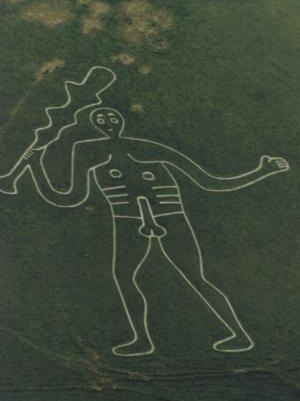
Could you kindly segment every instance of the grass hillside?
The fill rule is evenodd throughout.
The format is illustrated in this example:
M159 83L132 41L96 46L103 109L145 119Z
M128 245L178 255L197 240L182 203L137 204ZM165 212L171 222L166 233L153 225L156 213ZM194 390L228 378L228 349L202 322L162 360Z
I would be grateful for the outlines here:
M155 354L142 358L115 358L110 349L131 335L111 274L112 234L111 216L106 204L94 186L86 203L75 209L61 209L50 206L36 192L28 174L20 181L18 197L0 193L1 240L0 245L1 272L0 289L0 399L4 401L136 401L241 401L293 401L299 398L299 233L296 206L299 195L299 105L299 31L300 3L296 0L106 0L2 0L0 7L0 41L1 45L0 82L0 173L5 174L33 139L35 129L47 124L45 107L61 105L66 99L63 83L67 80L80 82L91 68L97 65L109 68L117 74L117 81L102 95L103 105L120 110L125 117L127 133L131 136L157 141L182 151L212 174L224 176L237 175L255 168L262 155L280 156L287 159L292 169L286 174L280 174L240 191L220 194L202 191L178 173L186 211L200 240L207 278L227 294L257 346L251 352L239 354L219 354L212 350L212 343L226 335L226 331L173 270L156 245L140 276L150 307L149 325L157 348ZM66 166L67 143L63 141L48 155L47 164L54 180L61 184ZM178 232L178 252L187 253L184 241ZM128 236L129 261L132 242Z

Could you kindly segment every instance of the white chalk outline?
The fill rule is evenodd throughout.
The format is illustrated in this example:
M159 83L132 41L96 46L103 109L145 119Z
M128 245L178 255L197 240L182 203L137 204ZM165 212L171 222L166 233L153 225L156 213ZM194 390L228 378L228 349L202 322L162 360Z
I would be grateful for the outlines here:
M141 226L139 228L138 232L143 236L145 236L143 233L143 228L147 226L148 222L152 225L151 229L151 233L146 235L149 238L160 238L164 237L167 233L166 229L158 224L157 224L154 213L153 213L150 202L148 198L144 196L137 196L137 201L142 222ZM153 227L159 228L162 232L158 235L153 232ZM142 205L146 203L146 207Z
M79 113L84 110L88 108L96 106L102 104L102 99L100 98L100 94L110 87L116 80L116 74L110 69L105 67L99 66L93 66L88 72L87 74L81 82L71 81L65 81L64 87L67 95L67 99L65 103L61 106L53 106L45 108L45 112L49 120L48 124L35 130L35 134L36 138L35 143L38 139L39 132L48 129L52 127L53 123L50 113L51 110L63 109L67 107L72 101L70 92L68 87L69 85L80 86L84 86L93 72L96 70L102 70L107 71L111 73L112 77L111 81L97 92L95 96L99 99L94 103L90 104L78 109L75 113L73 122L61 128L58 132L56 137L52 141L47 144L47 146L58 139L61 135L64 130L77 124L78 120L77 118Z
M199 258L199 282L202 278L204 282L213 288L223 297L229 308L239 328L249 343L247 347L235 349L218 349L218 346L232 339L237 338L237 334L221 316L203 296L175 263L174 263L165 250L161 239L152 234L149 237L149 241L146 255L137 266L137 271L139 271L150 252L151 244L150 240L156 238L158 239L159 245L162 252L168 261L210 309L224 326L228 329L231 334L230 336L214 343L212 348L216 351L228 353L236 353L250 351L254 346L254 342L244 328L237 316L228 297L220 290L212 284L205 278L203 268L202 256L199 244L196 235L186 214L182 203L181 201L182 211L180 212L162 214L158 215L154 215L150 209L151 214L154 221L156 217L177 214L183 215L192 234ZM151 349L145 352L137 353L120 354L115 352L118 348L125 347L134 344L138 339L138 334L134 326L123 295L121 295L122 304L133 332L133 340L127 343L119 345L113 349L113 353L118 356L128 357L148 355L154 352L155 348L149 332L147 317L148 311L148 305L147 300L139 287L138 291L142 296L145 305L144 326L148 340L151 345ZM117 279L116 274L114 274L114 279L117 284L117 288L121 294L121 287ZM179 186L177 184L172 187L177 189L180 199L181 199ZM114 222L116 217L113 209L110 204L110 206ZM142 224L146 224L141 213L141 218ZM176 182L173 174L169 172L172 179ZM95 178L96 182L100 190L101 190L96 177ZM117 252L116 248L113 252ZM168 169L164 166L167 171Z
M171 204L178 204L182 205L182 202L180 201L160 201L159 204L168 204L166 205Z
M248 187L272 175L288 171L290 167L287 161L280 157L271 157L267 155L263 155L260 159L258 167L242 174L231 177L226 177L216 176L208 172L196 163L190 158L182 153L168 146L155 141L137 138L125 138L134 141L147 143L158 147L158 149L167 151L166 153L171 157L173 153L180 165L180 161L188 162L189 166L195 169L204 177L212 178L214 182L219 182L219 183L235 181L239 179L244 179L259 172L262 168L266 159L269 164L275 162L277 169L261 175L254 179L234 187L215 189L203 186L185 170L177 165L173 162L168 161L168 159L164 160L155 160L147 161L136 158L130 154L127 154L132 160L138 163L150 164L157 163L161 163L169 165L180 171L186 176L195 184L202 189L209 192L230 192ZM165 188L168 186L153 186L152 189L160 189ZM173 186L169 186L169 188L173 188Z
M289 166L285 160L281 158L274 158L267 156L262 156L259 166L255 169L247 173L242 174L238 176L228 178L222 177L216 177L208 173L189 158L181 153L169 147L156 142L143 139L131 138L125 138L131 140L145 142L161 146L178 154L182 157L187 160L203 172L214 179L229 180L241 178L250 176L261 170L265 157L269 162L273 160L280 169L263 175L242 185L230 189L220 190L210 189L202 186L189 174L184 170L166 160L154 160L146 161L137 159L129 153L127 155L135 162L147 164L159 163L164 166L176 184L164 186L153 186L152 189L176 188L180 202L175 202L181 205L183 212L160 214L160 216L183 213L184 216L193 236L199 257L200 267L200 272L199 279L201 279L221 295L229 308L236 323L240 330L243 334L248 343L246 347L227 349L218 348L223 344L237 337L237 334L229 325L203 296L184 274L176 264L171 259L166 252L160 238L158 238L161 250L164 255L171 264L200 297L202 300L210 309L224 326L230 331L231 335L214 343L212 348L216 351L227 353L238 353L251 350L254 346L254 342L244 328L237 316L228 297L220 290L206 279L204 275L201 251L194 231L189 221L185 212L180 194L180 190L174 177L165 164L175 167L182 172L201 188L207 191L216 192L223 192L235 190L249 186L269 176L289 169ZM135 337L131 342L117 346L112 351L117 355L125 357L140 356L149 354L153 352L155 348L148 329L147 320L144 319L144 325L147 336L150 343L153 347L149 351L140 353L131 354L116 354L114 350L136 343L134 342L138 341L138 334L133 325L130 314L123 296L121 296L124 309L130 323L131 328ZM143 293L138 289L143 298L146 311L148 307L147 301ZM136 269L140 269L145 259L143 259ZM111 206L111 212L114 220L116 216ZM132 216L118 216L124 218L132 218ZM158 215L151 214L154 220ZM153 234L149 236L149 240L155 236ZM118 282L119 291L122 290ZM147 256L149 251L151 250L147 249ZM115 281L117 282L116 276Z
M135 344L139 339L138 334L132 320L129 310L116 274L116 259L117 251L116 246L117 242L116 237L116 228L115 219L113 219L113 241L114 245L113 254L113 277L118 291L128 320L133 334L133 339L126 343L115 346L112 350L113 354L117 356L128 357L133 357L149 355L153 353L155 349L155 347L149 332L148 323L148 311L149 309L147 300L144 294L138 285L136 279L138 273L149 255L152 245L152 237L149 238L147 248L144 256L139 263L136 268L133 274L132 279L133 283L140 295L143 301L144 305L144 315L143 322L146 335L150 346L148 350L146 351L134 353L129 353L125 354L118 352L118 350L131 345Z
M0 176L2 178L9 176L16 170L21 163L22 163L23 159L28 160L32 155L34 150L39 149L44 149L42 159L48 146L52 143L59 139L63 131L73 126L77 125L78 121L78 114L84 110L89 108L93 108L102 104L102 99L100 98L100 94L110 87L116 80L116 74L110 69L105 67L99 66L93 66L88 72L84 78L81 82L71 81L65 81L64 86L65 91L67 96L67 101L60 106L51 106L45 108L45 113L48 119L48 124L38 128L34 131L35 138L31 145L25 150L17 162L8 173ZM44 146L35 148L35 145L38 141L38 134L42 131L49 129L53 126L53 121L50 112L54 110L65 109L70 105L72 100L71 95L69 90L69 86L71 85L80 87L85 85L92 73L97 70L102 70L107 71L111 74L111 78L110 82L99 90L95 95L98 100L95 102L82 107L77 110L74 114L73 118L74 118L73 122L64 126L60 128L56 136ZM26 169L25 167L17 176L13 183L14 191L12 192L3 192L9 194L16 194L17 192L15 184L25 171ZM79 141L74 143L73 148L77 143L81 143L83 141ZM47 182L51 185L50 180ZM51 186L51 189L56 190Z
M127 197L130 195L127 193L123 194L117 194L107 195L107 198L111 199L112 198Z
M159 239L160 248L162 252L166 258L169 262L182 277L187 283L196 293L215 315L224 326L231 332L230 336L218 341L213 344L213 349L216 351L228 353L236 353L243 352L251 350L255 346L254 342L244 328L236 314L228 297L219 289L207 280L204 274L202 254L196 235L188 218L185 211L184 213L184 217L191 232L194 239L195 246L196 246L199 259L199 264L200 276L202 280L216 291L222 296L229 307L236 322L244 335L249 342L248 347L236 349L218 349L218 346L232 339L237 338L237 334L225 320L221 316L216 310L201 293L196 287L186 276L182 271L173 261L166 252L161 240Z
M57 207L65 207L72 208L82 205L88 198L90 194L90 177L93 173L95 183L108 203L111 212L113 224L113 245L112 268L114 280L133 334L133 341L115 346L112 351L115 355L124 357L141 356L153 353L155 349L148 327L148 305L146 297L138 285L136 279L137 275L147 258L151 250L153 240L158 240L162 252L168 261L230 332L230 336L213 344L214 350L225 352L241 352L253 349L254 343L240 322L229 300L225 294L207 280L204 275L202 257L200 247L194 231L184 209L179 187L176 180L168 167L173 167L180 171L200 188L212 192L223 192L232 191L247 187L271 175L289 170L289 164L282 158L276 158L268 156L262 156L258 168L233 177L218 177L209 173L184 154L170 147L157 142L131 137L122 137L125 125L124 117L116 110L102 107L101 110L110 110L118 114L121 118L122 126L119 132L119 137L128 141L143 143L153 147L167 156L154 160L140 160L130 153L126 154L135 163L151 164L158 163L165 169L175 185L166 185L152 186L157 198L172 196L178 197L179 202L165 201L160 201L161 204L180 204L180 210L155 214L152 211L149 200L142 195L137 197L140 215L134 216L116 214L113 205L130 204L126 201L114 202L110 198L118 198L122 195L108 191L128 188L123 185L102 188L96 175L96 169L110 163L113 155L109 154L104 161L87 169L86 174L86 190L82 199L75 203L62 205L51 201L41 191L30 163L17 175L13 182L14 192L0 191L9 194L17 194L17 183L19 179L28 168L30 172L36 189L40 196L48 203ZM199 257L200 279L213 288L223 297L229 308L235 321L249 343L248 347L237 349L218 349L220 345L237 337L237 334L222 317L203 296L169 256L164 247L162 240L163 235L157 237L152 230L148 238L147 248L144 255L134 271L132 281L144 304L144 317L143 322L149 346L148 351L133 353L119 353L118 349L132 345L140 339L135 328L116 274L117 240L116 219L138 219L145 225L144 217L139 199L146 199L153 223L156 224L155 218L162 216L183 215L192 234ZM39 160L44 179L51 191L67 201L74 188L74 174L76 149L79 144L98 141L106 141L111 138L103 131L105 138L82 140L73 142L71 157L71 171L70 188L66 191L60 191L54 188L44 167L43 160L48 146L59 138L64 130L77 124L77 117L80 112L89 108L93 109L89 117L91 124L98 128L92 119L94 114L101 108L94 109L102 103L99 95L116 80L115 74L108 68L96 66L91 68L82 82L78 83L71 81L65 81L65 90L67 94L67 101L62 106L45 108L45 112L49 120L48 124L35 130L35 140L31 146L25 150L22 156L7 174L0 176L0 178L8 177L17 169L23 158L28 161L37 150L42 152ZM50 110L66 108L72 100L68 87L71 84L79 86L84 85L91 74L96 69L103 69L109 71L112 75L112 80L96 94L98 101L78 109L74 114L74 121L60 129L55 138L46 145L40 148L34 148L39 132L51 127L53 122L50 114ZM220 184L240 180L244 182L236 186L213 188L201 184L197 178L183 168L182 164L196 171L201 177L205 176ZM277 168L264 173L258 174L266 163L273 164ZM156 191L175 188L178 193L167 195Z
M94 180L99 190L103 193L111 212L113 229L113 241L112 264L112 272L114 281L117 289L126 315L133 334L133 339L126 343L118 345L112 348L112 351L115 356L124 357L133 357L149 355L153 353L155 349L155 347L149 332L148 323L148 311L149 309L147 300L144 294L138 285L136 279L138 273L149 255L152 245L152 236L149 237L146 251L144 255L134 271L132 278L133 283L142 298L144 305L144 317L143 322L146 336L150 347L147 351L136 353L131 353L125 354L118 352L118 350L136 343L139 339L139 337L133 322L124 296L116 274L117 246L117 239L116 220L119 216L114 213L113 205L112 205L103 192L103 188L99 184L96 174L96 169L93 169ZM143 222L142 217L122 216L121 218L137 219Z

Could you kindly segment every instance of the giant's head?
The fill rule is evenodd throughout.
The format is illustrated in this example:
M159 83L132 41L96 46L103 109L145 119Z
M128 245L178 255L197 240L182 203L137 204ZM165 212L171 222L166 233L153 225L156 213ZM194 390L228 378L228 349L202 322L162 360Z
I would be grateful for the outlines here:
M90 114L90 120L95 127L108 137L113 138L121 136L124 130L125 126L125 120L123 116L117 111L111 108L99 108L94 110Z

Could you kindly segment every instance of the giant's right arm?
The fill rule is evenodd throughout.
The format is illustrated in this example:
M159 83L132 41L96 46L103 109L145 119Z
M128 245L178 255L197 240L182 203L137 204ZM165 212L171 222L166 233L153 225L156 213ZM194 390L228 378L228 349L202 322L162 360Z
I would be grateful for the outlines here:
M88 198L90 191L90 175L93 169L99 166L106 164L110 161L110 156L105 150L103 140L90 140L78 142L73 145L69 178L70 176L70 187L65 191L60 191L54 188L48 176L43 163L43 158L47 149L31 150L28 155L24 154L23 158L27 163L22 162L23 168L12 169L10 174L0 177L0 192L10 194L14 194L18 193L18 182L25 172L29 171L31 175L37 191L45 201L55 206L72 208L80 205ZM89 160L81 157L81 150L83 146L92 146Z

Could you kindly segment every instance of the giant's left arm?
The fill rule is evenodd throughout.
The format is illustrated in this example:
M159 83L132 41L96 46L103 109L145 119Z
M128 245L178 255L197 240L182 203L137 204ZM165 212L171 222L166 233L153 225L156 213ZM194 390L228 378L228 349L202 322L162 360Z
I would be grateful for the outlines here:
M146 155L151 157L152 161L159 161L164 163L166 167L170 166L175 168L184 174L199 187L207 191L220 192L232 191L247 187L274 174L281 173L289 170L289 165L285 159L278 157L262 156L258 165L255 169L239 175L230 177L223 177L215 176L209 173L188 157L181 153L167 146L151 141L139 141L141 145L133 144L137 152L133 152L133 157L136 153L136 159L144 160ZM143 148L144 155L140 152Z

